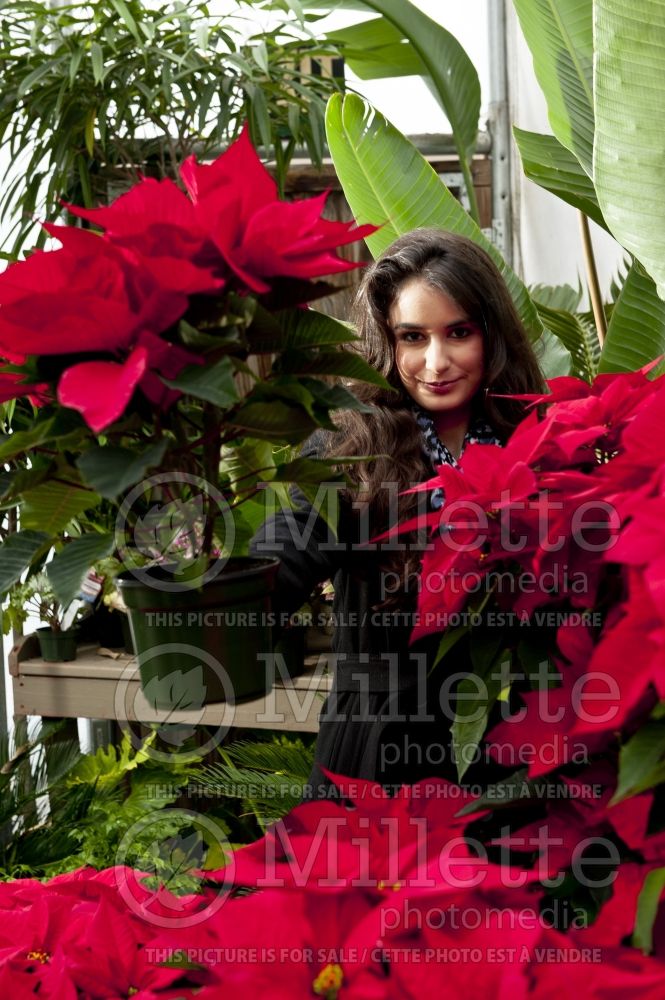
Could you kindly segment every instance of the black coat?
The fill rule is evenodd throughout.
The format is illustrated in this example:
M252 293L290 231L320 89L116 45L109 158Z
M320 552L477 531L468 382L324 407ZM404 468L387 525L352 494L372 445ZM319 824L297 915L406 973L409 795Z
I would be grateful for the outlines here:
M295 611L307 600L317 583L332 579L335 591L333 604L335 669L332 690L322 708L314 768L307 793L316 797L331 794L331 786L320 770L322 766L338 774L381 782L391 787L415 782L430 774L456 780L456 769L451 758L450 737L451 710L441 665L427 678L440 637L415 647L408 645L413 623L412 610L390 611L375 608L386 595L381 590L395 581L381 572L379 553L358 545L359 526L348 503L341 499L337 537L298 490L291 491L297 508L271 516L251 542L252 555L276 555L281 561L272 603L279 622ZM301 455L315 455L322 440L315 435L304 447Z

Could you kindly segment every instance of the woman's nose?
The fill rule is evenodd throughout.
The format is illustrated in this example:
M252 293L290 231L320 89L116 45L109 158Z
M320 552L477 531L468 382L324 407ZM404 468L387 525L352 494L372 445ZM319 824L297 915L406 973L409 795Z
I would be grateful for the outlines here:
M449 364L449 357L445 344L434 338L431 338L425 354L425 360L426 368L434 373L441 373L446 370Z

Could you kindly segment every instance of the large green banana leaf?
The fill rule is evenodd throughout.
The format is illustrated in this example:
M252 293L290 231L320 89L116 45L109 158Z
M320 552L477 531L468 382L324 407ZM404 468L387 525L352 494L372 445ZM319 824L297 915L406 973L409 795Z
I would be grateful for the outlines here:
M594 184L588 175L582 168L577 158L553 136L529 132L514 126L513 131L525 174L532 181L583 212L599 225L607 230L607 226L599 207Z
M659 0L596 0L594 5L596 58L595 89L596 132L594 154L594 179L599 203L610 231L620 243L635 255L655 281L660 295L665 297L665 131L662 120L665 103L665 5Z
M417 52L428 75L435 85L435 92L442 107L450 122L462 158L466 159L472 155L476 145L480 110L480 85L476 70L464 49L453 35L407 0L366 0L366 5L392 23Z
M665 352L665 303L658 295L654 281L635 260L631 267L613 310L601 356L599 368L600 372L634 371Z
M575 154L587 174L592 175L594 128L593 84L593 23L592 0L513 0L526 41L532 54L536 76L547 102L550 125L560 143Z
M427 71L419 55L411 45L405 43L402 33L393 23L381 17L326 33L326 38L335 45L343 49L345 63L357 77L363 80L383 79L393 77L415 75L425 76Z
M405 72L405 54L393 51L397 39L406 39L419 59L419 68L414 71L423 76L449 121L465 181L472 216L478 220L477 202L471 176L470 161L476 146L481 102L480 84L476 70L464 49L453 35L407 0L363 0L362 5L356 0L300 0L299 7L312 10L363 9L376 12L394 28L392 37L382 29L374 44L363 34L367 29L359 25L355 34L352 29L332 33L329 37L343 44L349 38L352 48L352 59L358 60L358 39L362 38L362 45L370 49L374 48L373 59L366 59L360 69L376 78L379 74L376 58L380 50L377 46L384 43L387 37L393 38L383 53L386 60L383 76L390 77L396 75L392 66L393 59L399 74Z

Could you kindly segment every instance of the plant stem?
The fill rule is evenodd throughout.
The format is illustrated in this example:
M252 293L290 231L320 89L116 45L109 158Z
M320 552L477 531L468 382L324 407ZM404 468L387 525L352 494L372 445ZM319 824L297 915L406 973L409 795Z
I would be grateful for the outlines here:
M588 217L580 210L579 215L581 234L584 252L588 289L598 335L599 342L602 350L607 331L607 323L602 300L595 259L591 238Z
M203 409L203 424L210 429L203 443L203 461L204 475L207 482L212 488L215 494L219 492L220 433L221 423L218 408L207 402ZM203 540L203 553L211 555L215 518L214 513L217 503L217 496L209 496L207 506Z

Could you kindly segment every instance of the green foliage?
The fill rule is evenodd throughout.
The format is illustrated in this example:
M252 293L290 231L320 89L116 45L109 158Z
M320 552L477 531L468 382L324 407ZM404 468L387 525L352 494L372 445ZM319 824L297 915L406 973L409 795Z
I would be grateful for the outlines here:
M156 738L154 733L135 751L125 736L120 747L110 746L93 754L82 755L77 741L58 742L55 738L63 724L43 724L38 737L21 739L19 728L12 743L6 739L0 741L0 872L3 877L37 876L42 878L88 865L98 869L124 863L171 878L168 859L160 857L154 845L181 833L187 817L168 811L132 836L132 828L147 815L161 811L177 799L193 768L175 759L166 766L152 759L149 748ZM119 850L129 831L131 839L119 858ZM181 887L188 888L186 878Z
M538 310L543 322L567 349L572 359L570 374L591 383L598 372L601 350L595 323L590 315L569 311L565 309L557 309L538 304Z
M37 736L28 738L26 726L24 722L17 725L12 740L6 736L0 737L0 877L17 877L23 875L44 874L48 865L60 865L77 848L78 842L72 826L86 809L81 796L70 796L66 788L66 778L80 756L78 743L54 740L63 723L45 723ZM58 815L58 822L42 819L49 802L52 816Z
M73 597L65 603L61 602L46 571L30 574L24 582L15 584L9 591L9 599L3 610L3 633L8 634L11 629L20 631L30 615L35 616L54 631L60 631Z
M0 594L6 593L21 577L26 568L47 553L50 546L49 536L44 532L28 530L11 534L3 540L2 549L2 566L0 570Z
M262 831L270 824L285 815L300 802L313 765L314 753L313 746L306 746L301 739L275 735L271 740L240 741L218 749L222 762L203 767L195 779L213 794L241 799L245 811L254 815Z
M547 104L553 137L514 130L526 175L605 227L635 258L621 290L613 286L614 305L600 358L596 358L589 325L577 317L562 315L552 321L552 329L573 353L575 373L629 371L643 366L665 351L665 311L661 297L665 284L663 261L665 221L662 165L665 146L659 120L662 107L665 60L665 16L661 5L642 0L627 5L618 0L515 0L516 9ZM649 54L649 73L644 72L646 50Z
M593 182L574 155L553 136L528 132L514 126L513 131L525 174L532 181L583 212L599 225L607 230L607 226L600 210Z
M547 101L549 119L552 130L559 142L573 154L590 177L592 172L594 129L593 84L593 25L591 0L513 0L526 41L532 53L536 76Z
M665 138L660 120L663 108L665 60L665 8L652 0L631 0L630 5L616 0L596 0L593 4L594 56L594 100L595 120L593 177L600 206L610 230L618 241L637 258L655 282L660 296L665 296L665 185L662 166L665 155Z
M645 954L649 954L653 949L653 926L658 914L658 908L665 884L665 867L652 870L648 873L639 896L632 944L636 947L641 949Z
M558 309L573 312L578 309L583 295L583 289L579 283L577 289L569 285L550 286L543 284L537 284L529 287L529 292L538 307L542 305L552 309Z
M338 49L351 69L362 79L374 79L408 75L421 75L449 121L458 155L473 220L479 221L477 202L471 174L471 161L476 146L481 100L480 84L476 69L463 48L452 34L408 0L298 0L300 10L327 10L333 9L357 10L380 14L378 18L328 33L327 37ZM252 0L264 8L285 10L289 5L281 1Z
M148 5L138 0L98 0L94 3L51 4L37 0L19 0L2 6L1 57L4 83L0 97L0 139L17 165L6 184L0 202L0 213L5 219L20 212L12 253L16 255L34 226L34 217L54 219L61 213L60 199L90 206L107 195L107 186L136 181L140 169L155 177L174 175L177 165L194 151L204 158L235 137L247 117L255 140L274 153L279 177L282 181L297 142L305 145L313 161L319 163L323 152L323 121L325 98L339 86L333 79L301 69L303 58L328 54L330 45L316 40L309 32L295 32L289 26L248 36L241 0L232 14L213 16L205 2Z
M189 779L193 767L175 758L167 764L154 760L149 751L157 736L153 733L134 751L126 735L119 747L111 745L100 749L93 755L82 755L67 777L67 787L75 796L88 791L89 801L85 816L80 819L75 830L77 848L58 870L72 870L83 865L101 868L123 863L169 878L169 887L173 888L168 858L162 856L155 846L177 835L189 821L179 811L172 813L168 810L153 822L141 823L150 813L156 813L175 802ZM134 835L132 829L136 824L138 829Z
M629 371L635 370L665 352L665 302L659 295L653 278L649 276L637 260L630 267L613 308L601 357L599 368L600 372Z
M640 729L621 747L619 761L619 775L617 787L612 802L616 803L655 787L665 780L665 722L661 719L653 719Z

